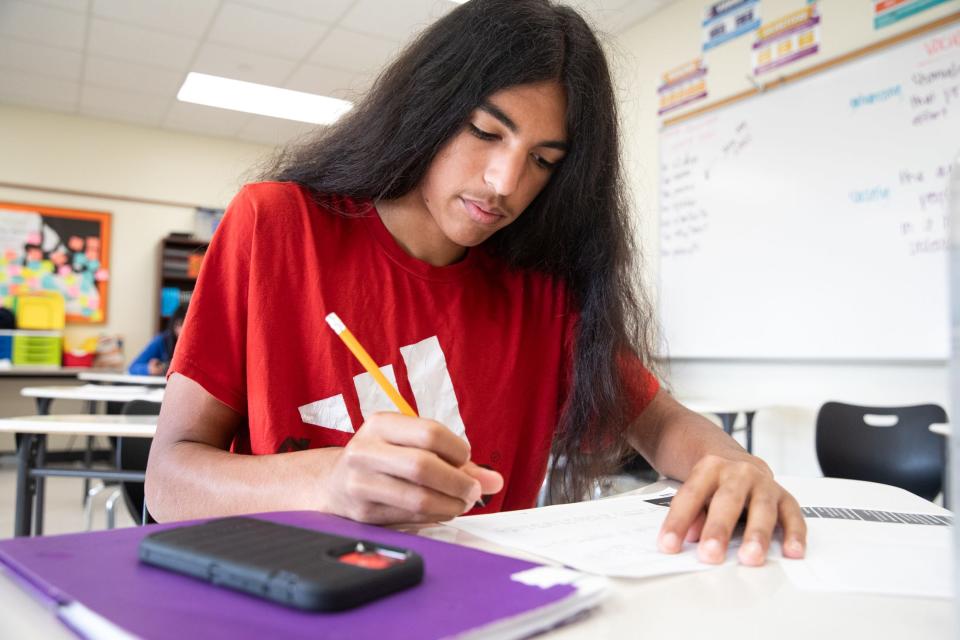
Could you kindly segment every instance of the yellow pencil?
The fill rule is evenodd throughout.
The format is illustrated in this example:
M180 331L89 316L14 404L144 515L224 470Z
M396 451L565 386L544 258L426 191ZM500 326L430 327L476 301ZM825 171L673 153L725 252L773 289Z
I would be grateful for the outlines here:
M362 365L372 376L402 414L412 417L419 417L413 409L384 375L372 358L346 326L336 313L331 313L326 316L326 321ZM476 502L475 507L486 507L486 502L483 497Z
M417 414L413 409L384 375L375 362L337 315L336 313L331 313L326 316L326 321L357 359L383 390L402 414L417 418Z

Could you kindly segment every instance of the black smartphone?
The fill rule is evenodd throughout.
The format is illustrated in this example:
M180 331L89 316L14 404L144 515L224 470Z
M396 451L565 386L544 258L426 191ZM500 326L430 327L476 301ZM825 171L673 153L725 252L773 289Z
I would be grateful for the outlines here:
M422 581L424 566L422 558L414 552L365 540L354 539L248 517L231 517L166 530L147 535L139 544L139 557L142 562L195 577L216 585L240 591L300 609L315 611L337 611L350 608L416 585Z

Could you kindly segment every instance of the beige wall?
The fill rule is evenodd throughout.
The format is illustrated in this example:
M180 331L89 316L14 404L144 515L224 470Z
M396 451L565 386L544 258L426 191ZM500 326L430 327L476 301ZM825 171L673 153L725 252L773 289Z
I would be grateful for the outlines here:
M177 133L81 117L0 105L0 182L31 185L49 189L64 189L216 207L224 207L242 182L243 174L270 151L268 147L225 139ZM109 197L88 197L0 187L0 201L6 201L105 211L112 213L111 276L106 324L67 328L74 335L103 332L124 335L127 360L133 359L154 333L158 302L157 269L159 240L172 231L193 231L193 208L133 203ZM20 399L17 392L23 382L0 379L0 414L10 416L33 412L32 403ZM79 403L60 402L53 405L56 412L80 411ZM56 384L58 380L33 380L38 384ZM0 450L10 450L11 446L4 440Z
M814 446L814 418L818 406L829 399L883 405L932 401L947 405L947 366L916 364L843 364L685 360L670 362L670 383L678 396L741 400L771 406L756 415L756 450L779 474L818 475ZM620 36L611 46L616 81L620 92L628 173L634 210L647 260L645 278L649 284L657 281L658 218L657 214L658 142L657 90L661 73L701 55L701 18L708 0L677 0ZM872 4L864 0L823 0L818 3L822 19L820 52L762 77L765 82L776 78L780 70L786 75L923 24L960 9L960 2L954 0L875 32L872 26ZM746 34L706 53L708 99L688 106L688 111L751 88L748 78L753 34ZM761 19L766 23L806 5L802 0L762 0ZM718 313L749 314L749 309L717 309ZM682 108L669 116L685 112Z
M64 189L216 207L225 206L239 186L244 173L269 151L268 147L216 138L171 132L35 110L0 106L0 182ZM107 211L112 214L111 276L106 324L80 329L71 325L70 332L103 331L124 335L128 360L153 336L158 299L156 275L159 239L173 231L193 231L193 208L136 203L107 197L89 197L0 187L0 200L54 206Z

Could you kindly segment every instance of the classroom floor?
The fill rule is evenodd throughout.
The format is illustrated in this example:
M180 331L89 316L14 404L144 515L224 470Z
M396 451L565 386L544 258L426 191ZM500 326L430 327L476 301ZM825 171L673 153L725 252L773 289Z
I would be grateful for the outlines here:
M44 531L45 535L81 532L85 530L83 503L83 480L74 478L48 478L46 484ZM0 461L0 538L12 538L14 527L14 513L16 478L16 460L11 456L1 456ZM106 512L104 504L112 490L105 490L95 497L91 530L102 530L106 528ZM116 528L134 526L134 522L121 499L115 505Z

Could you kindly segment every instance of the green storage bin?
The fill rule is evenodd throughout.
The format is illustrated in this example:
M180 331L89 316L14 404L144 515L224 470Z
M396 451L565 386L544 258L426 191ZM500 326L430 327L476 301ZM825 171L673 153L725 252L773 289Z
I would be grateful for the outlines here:
M60 366L62 358L62 334L58 332L28 331L15 331L13 337L13 366Z

